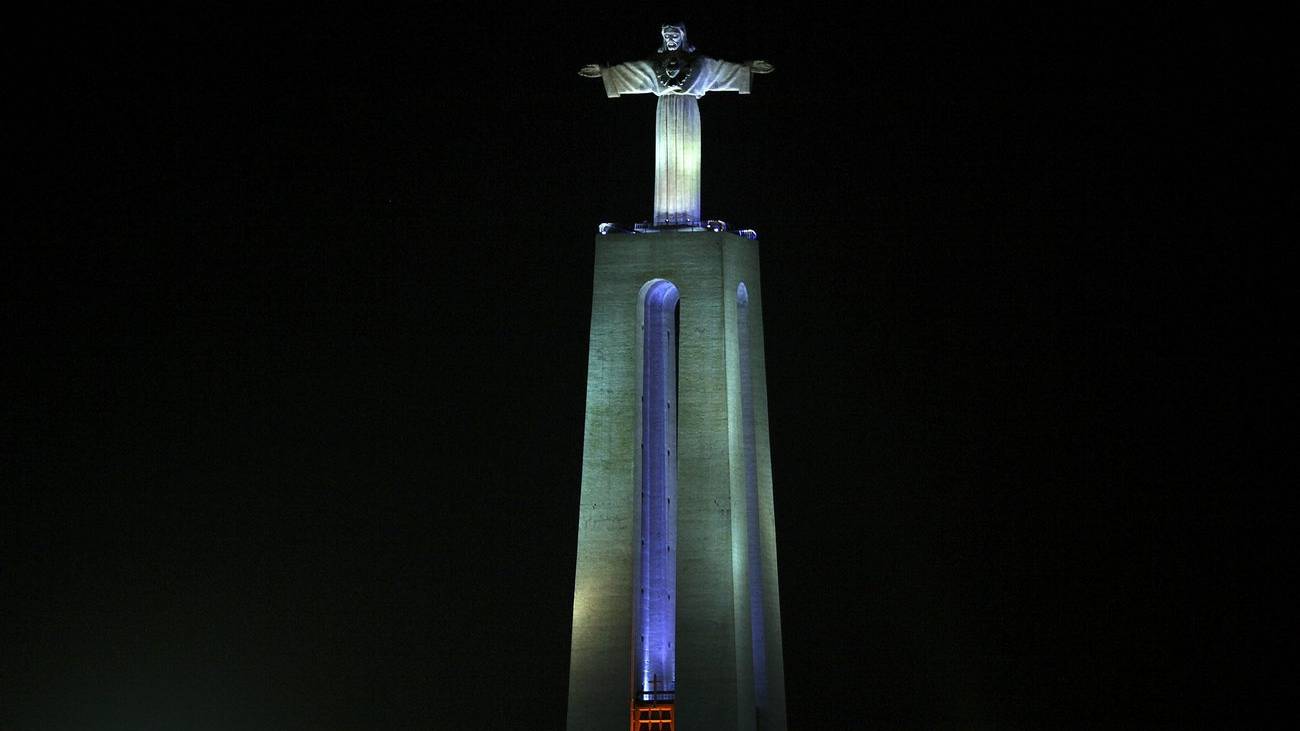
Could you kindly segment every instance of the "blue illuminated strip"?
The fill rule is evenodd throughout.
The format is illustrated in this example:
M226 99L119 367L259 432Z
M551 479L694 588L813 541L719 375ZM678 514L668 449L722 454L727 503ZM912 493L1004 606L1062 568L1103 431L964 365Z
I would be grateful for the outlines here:
M750 350L749 301L747 288L743 282L737 287L737 317L738 349L740 373L747 524L747 571L752 639L753 669L756 702L761 707L766 706L767 690L763 575L757 476L757 460Z
M644 288L641 473L640 518L638 527L640 546L637 575L636 626L638 630L635 664L638 674L636 681L642 700L670 697L675 685L675 576L676 520L677 324L678 290L671 282L656 279Z

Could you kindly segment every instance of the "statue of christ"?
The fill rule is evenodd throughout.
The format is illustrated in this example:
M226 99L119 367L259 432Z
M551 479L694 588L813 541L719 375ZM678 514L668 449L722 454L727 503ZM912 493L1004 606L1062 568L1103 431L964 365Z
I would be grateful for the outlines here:
M697 99L710 91L732 91L749 94L752 73L770 73L774 66L763 60L735 63L697 55L687 40L685 25L676 23L661 26L662 44L656 57L649 60L628 62L609 67L593 64L582 67L578 73L585 77L602 79L608 97L613 98L625 94L652 93L657 96L654 205L651 223L656 226L700 226L700 171L701 129Z

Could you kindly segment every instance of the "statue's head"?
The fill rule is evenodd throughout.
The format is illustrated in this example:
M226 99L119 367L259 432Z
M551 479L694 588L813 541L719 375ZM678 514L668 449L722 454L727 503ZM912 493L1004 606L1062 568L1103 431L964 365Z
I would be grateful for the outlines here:
M692 54L696 49L687 41L686 29L683 23L668 23L661 26L662 45L659 50L660 53L682 50Z

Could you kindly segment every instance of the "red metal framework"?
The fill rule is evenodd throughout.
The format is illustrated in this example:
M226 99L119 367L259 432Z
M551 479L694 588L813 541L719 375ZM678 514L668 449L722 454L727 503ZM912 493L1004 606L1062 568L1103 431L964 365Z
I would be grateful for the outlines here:
M660 701L639 701L633 703L631 717L631 731L675 731L673 702Z

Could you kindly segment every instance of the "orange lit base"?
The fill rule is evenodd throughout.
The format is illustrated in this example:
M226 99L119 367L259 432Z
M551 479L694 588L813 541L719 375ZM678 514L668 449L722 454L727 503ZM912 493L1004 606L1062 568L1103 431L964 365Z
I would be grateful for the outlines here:
M673 701L637 701L633 703L631 714L631 731L675 731L673 716Z

